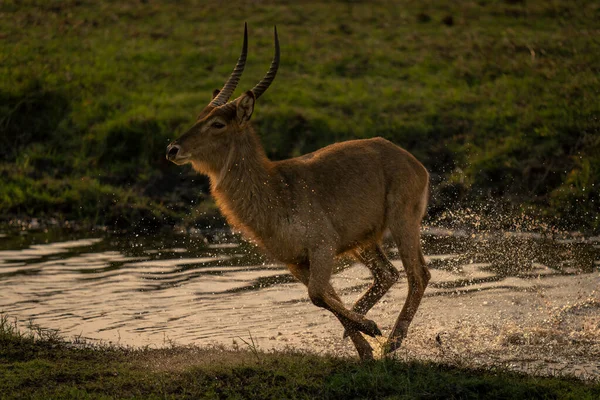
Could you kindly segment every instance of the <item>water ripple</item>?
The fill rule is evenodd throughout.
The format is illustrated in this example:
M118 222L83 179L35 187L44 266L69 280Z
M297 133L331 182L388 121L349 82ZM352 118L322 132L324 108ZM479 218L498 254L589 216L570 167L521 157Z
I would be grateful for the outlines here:
M237 338L252 336L264 344L283 347L289 344L312 347L319 341L324 347L342 341L340 325L330 313L316 308L308 300L306 289L293 278L282 265L271 263L257 254L253 248L237 243L207 245L182 238L137 238L109 236L31 245L25 248L0 250L0 311L24 320L33 319L42 326L60 330L66 335L80 336L131 345L163 345L172 340L178 343L230 343ZM545 326L549 317L563 306L575 304L586 297L599 297L600 277L598 244L564 240L552 243L537 235L505 234L475 237L457 232L431 229L423 237L432 279L412 329L425 335L468 320L472 326L505 326L507 322ZM372 282L368 269L352 260L340 259L333 282L344 302L351 304ZM401 271L401 280L369 314L384 330L391 329L406 294L406 283L401 261L393 259L392 263ZM572 322L578 331L563 334L585 336L581 331L592 325ZM398 257L392 244L389 252L392 258ZM485 344L495 343L493 337L488 337Z

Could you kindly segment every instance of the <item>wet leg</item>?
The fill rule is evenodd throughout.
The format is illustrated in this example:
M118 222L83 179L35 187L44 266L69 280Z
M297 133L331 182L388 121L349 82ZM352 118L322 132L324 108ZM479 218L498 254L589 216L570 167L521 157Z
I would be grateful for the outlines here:
M355 329L352 325L348 324L346 319L337 317L338 319L343 326L350 337L358 353L361 360L368 360L373 359L373 352L372 348L359 331ZM303 266L299 265L288 265L289 269L294 276L307 286L310 278L310 274L308 265ZM327 289L328 293L338 301L341 303L341 300L331 285Z
M345 320L342 325L352 327L355 329L371 336L381 335L381 332L374 321L369 320L357 313L346 308L337 295L332 295L333 288L329 285L332 273L334 253L330 250L324 249L316 249L309 254L310 262L308 288L309 297L314 304L330 311L336 315L340 320Z
M359 314L364 315L372 308L399 279L399 274L397 270L388 259L380 245L376 244L370 246L358 249L354 251L354 255L371 271L374 279L373 283L361 297L357 301L351 309Z
M385 351L389 353L399 348L403 340L406 336L410 325L414 317L419 306L430 278L430 274L426 266L420 243L420 221L413 221L409 223L402 224L400 229L396 229L392 228L392 232L397 243L402 261L407 275L408 285L408 293L404 305L388 339Z

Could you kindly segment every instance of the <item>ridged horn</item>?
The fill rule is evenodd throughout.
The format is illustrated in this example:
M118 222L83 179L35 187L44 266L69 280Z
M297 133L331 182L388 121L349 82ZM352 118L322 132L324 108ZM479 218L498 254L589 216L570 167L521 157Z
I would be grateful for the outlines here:
M273 81L276 75L279 66L280 56L280 50L279 43L276 26L274 26L274 31L275 53L271 65L267 73L263 79L251 90L254 94L257 100L268 88Z
M224 85L220 92L208 105L215 107L225 104L229 99L235 90L243 72L245 66L247 55L248 40L247 27L247 23L245 23L244 35L244 39L243 46L241 54L233 71L226 83Z

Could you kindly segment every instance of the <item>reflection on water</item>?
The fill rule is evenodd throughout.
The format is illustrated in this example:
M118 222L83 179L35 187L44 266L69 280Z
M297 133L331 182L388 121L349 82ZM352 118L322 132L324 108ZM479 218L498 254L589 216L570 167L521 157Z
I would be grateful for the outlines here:
M285 273L284 267L266 263L248 247L233 243L206 245L202 242L173 238L157 241L145 238L96 237L32 245L22 248L0 251L0 310L21 319L33 318L39 325L59 328L63 332L134 344L162 343L166 336L179 342L190 342L213 337L220 338L225 331L232 335L246 332L253 323L246 321L229 321L221 316L222 311L256 307L258 312L267 300L257 296L253 303L242 303L232 294L245 288L257 289ZM237 329L229 327L232 323L242 326Z
M165 345L169 340L181 344L231 343L235 338L252 336L264 348L291 346L351 354L352 347L341 338L342 329L331 314L316 308L308 302L305 288L294 280L284 267L260 256L252 246L232 240L224 243L208 243L193 237L119 237L89 234L72 237L62 231L49 234L0 235L0 311L23 321L31 319L41 326L59 330L67 336L74 335L129 345ZM402 351L424 357L435 358L447 353L439 343L458 349L466 343L470 353L511 354L509 346L518 346L521 352L528 341L545 331L542 342L566 340L574 353L578 343L586 343L586 360L600 357L600 246L595 240L551 240L537 235L508 233L473 234L429 228L423 234L424 247L432 274L432 280ZM370 284L369 270L349 259L342 259L333 283L348 305ZM369 314L385 332L391 329L406 294L406 284L401 280ZM402 270L393 243L388 249L392 262ZM560 358L562 353L555 348L554 353Z

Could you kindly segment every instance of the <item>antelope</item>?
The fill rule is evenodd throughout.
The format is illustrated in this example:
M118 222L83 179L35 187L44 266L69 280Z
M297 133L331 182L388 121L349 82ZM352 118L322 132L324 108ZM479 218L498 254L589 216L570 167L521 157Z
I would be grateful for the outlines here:
M429 174L423 165L407 151L382 138L352 140L333 144L304 156L278 161L269 161L259 138L250 123L256 100L269 88L275 77L280 63L280 50L277 30L274 26L274 57L264 78L252 89L229 101L243 72L247 58L248 34L245 25L242 52L232 73L221 90L216 89L209 104L202 110L193 126L167 147L166 158L179 166L190 162L194 170L209 177L211 193L229 224L255 242L270 255L286 265L291 273L306 286L312 303L333 313L342 324L345 336L350 337L361 359L373 359L373 349L362 333L373 337L383 335L376 323L364 316L384 295L399 278L399 273L386 256L381 245L384 230L389 229L397 245L408 282L408 293L403 307L391 332L382 349L386 355L400 347L420 303L430 278L420 245L420 226L428 201ZM369 269L374 282L350 309L346 308L330 282L335 257L348 252Z

